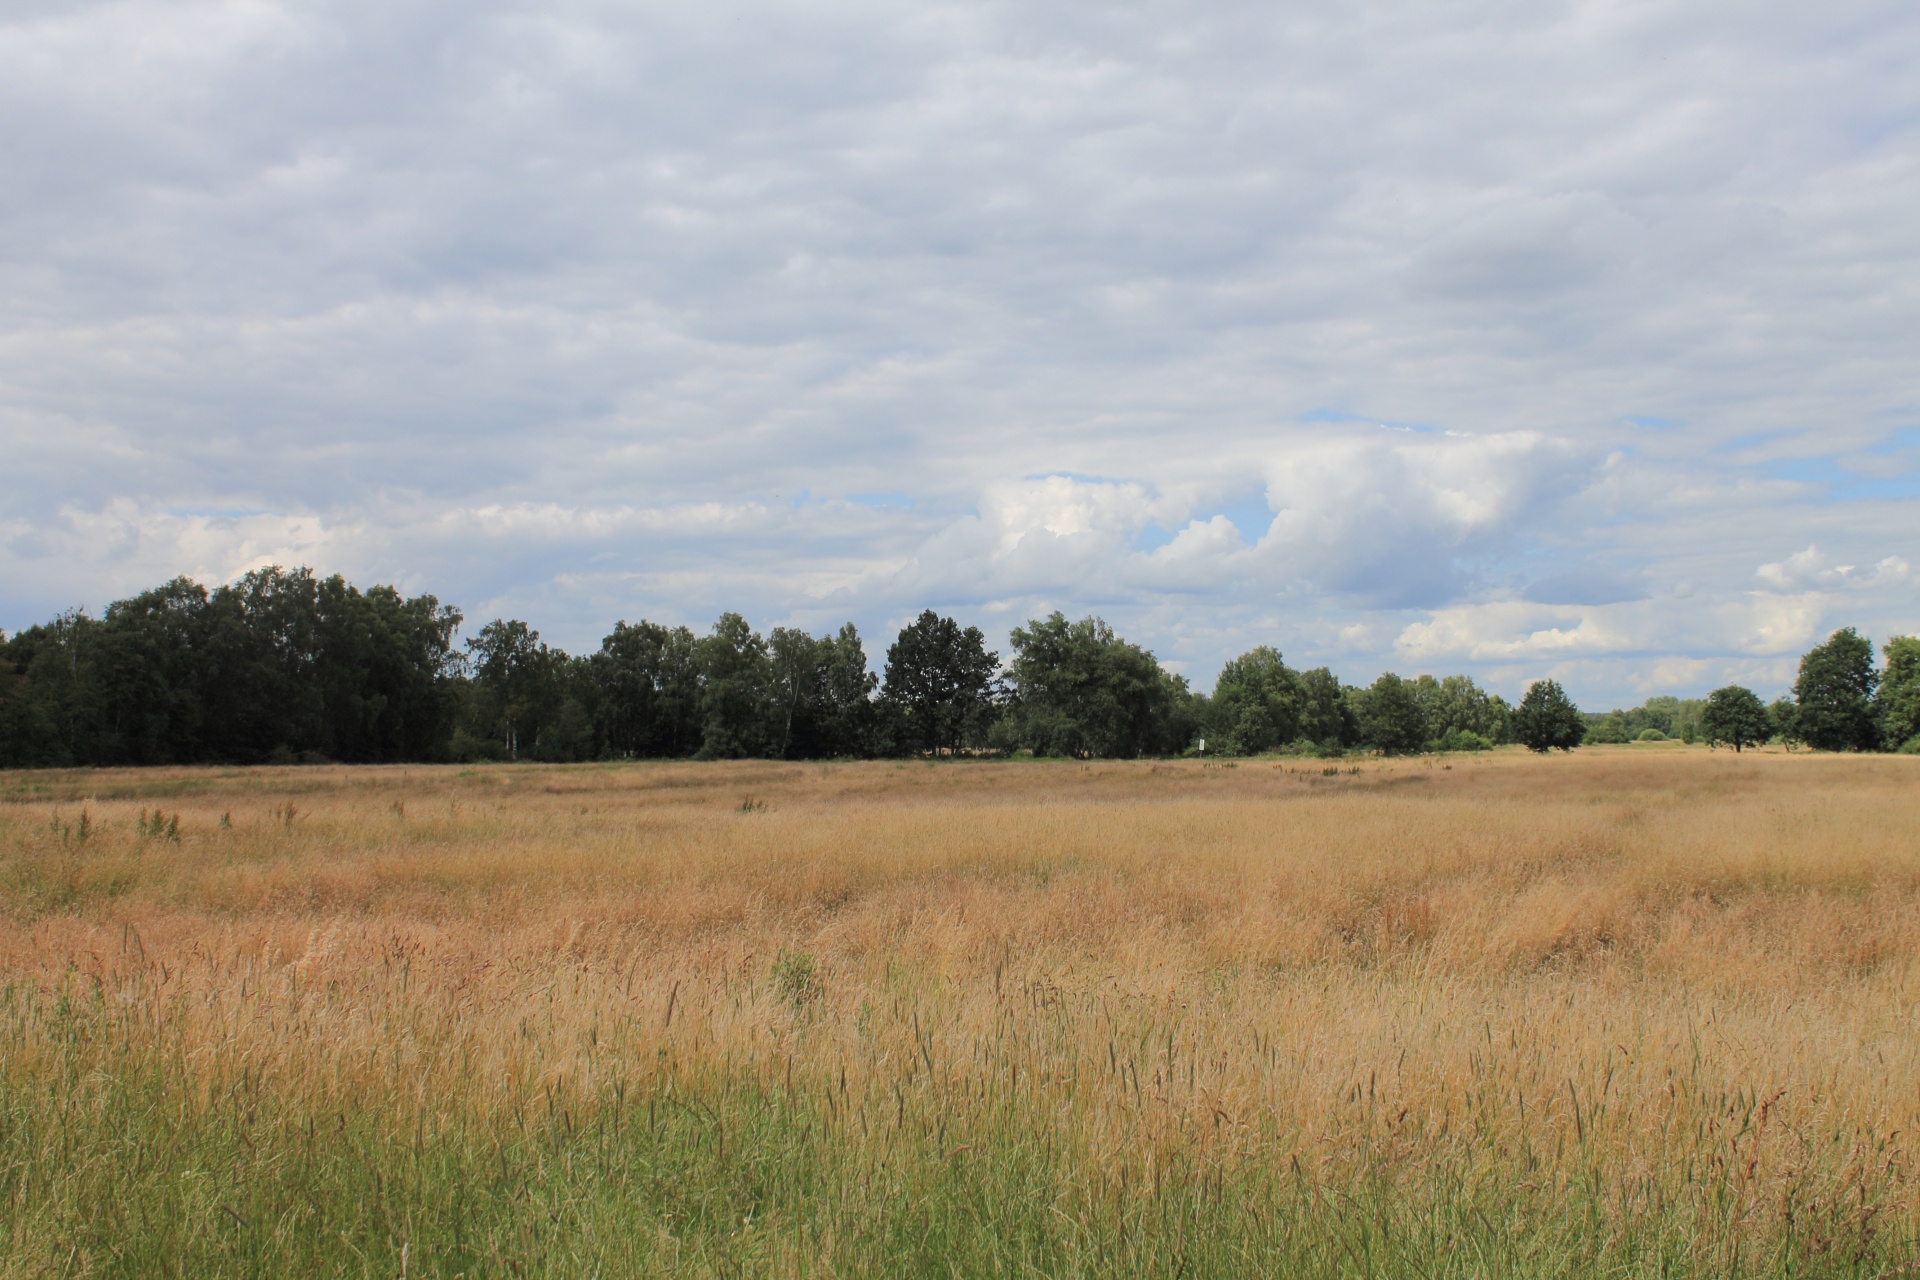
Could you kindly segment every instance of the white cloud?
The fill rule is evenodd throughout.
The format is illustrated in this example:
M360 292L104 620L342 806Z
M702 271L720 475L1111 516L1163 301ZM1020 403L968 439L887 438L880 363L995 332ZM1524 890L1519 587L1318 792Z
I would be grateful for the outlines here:
M1098 609L1201 677L1235 648L1270 640L1358 675L1416 653L1494 673L1547 660L1624 696L1655 671L1707 678L1842 620L1885 631L1920 627L1913 472L1920 337L1919 25L1899 0L1820 10L1773 0L1745 9L1208 3L1175 11L994 4L626 7L499 0L407 6L29 1L0 27L0 625L188 572L220 577L270 557L406 582L483 611L523 609L554 638L583 646L618 616L893 619L925 602L1004 618L1029 608Z

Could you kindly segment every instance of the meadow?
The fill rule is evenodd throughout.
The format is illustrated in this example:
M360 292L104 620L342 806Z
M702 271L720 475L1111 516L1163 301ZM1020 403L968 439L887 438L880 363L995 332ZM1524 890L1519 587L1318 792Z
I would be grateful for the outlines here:
M0 1276L1887 1276L1920 1274L1920 984L1920 758L1709 753L1672 744L1533 758L1520 753L1368 761L766 763L0 773Z

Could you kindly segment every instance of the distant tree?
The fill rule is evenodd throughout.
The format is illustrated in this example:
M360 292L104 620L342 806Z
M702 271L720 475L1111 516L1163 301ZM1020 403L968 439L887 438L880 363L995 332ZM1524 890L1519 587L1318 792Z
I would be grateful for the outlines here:
M1597 714L1583 717L1588 720L1582 742L1586 745L1624 744L1631 741L1634 735L1632 726L1626 713L1617 708L1603 715Z
M554 679L557 656L524 621L497 619L483 626L477 636L467 642L475 699L471 712L478 735L499 745L495 747L510 759L517 759L538 744L541 729L558 702Z
M1014 655L1009 667L1010 696L1005 722L1010 728L1010 745L1026 746L1037 754L1128 758L1184 749L1193 726L1177 714L1187 705L1185 682L1161 669L1152 653L1119 638L1103 620L1093 616L1072 623L1058 610L1045 620L1033 620L1011 632Z
M1798 736L1814 748L1833 751L1871 750L1879 745L1880 733L1874 716L1873 695L1879 678L1873 669L1872 643L1850 627L1835 632L1826 642L1805 654L1801 660L1794 695L1797 708L1795 726Z
M877 728L874 695L880 681L869 668L862 641L854 624L848 621L834 636L819 640L819 702L817 753L832 756L863 756L875 753Z
M1206 732L1213 745L1208 749L1224 754L1256 755L1292 742L1301 736L1300 712L1301 690L1298 674L1286 667L1278 650L1263 645L1226 662L1217 678L1213 694L1207 703Z
M1420 751L1426 745L1429 735L1426 718L1412 687L1395 673L1383 673L1366 691L1358 706L1359 729L1362 742L1388 754L1401 754Z
M961 628L956 621L927 610L901 631L888 651L882 697L894 726L898 745L905 750L935 753L959 749L971 736L983 731L998 670L998 654L985 648L983 635L976 627Z
M698 751L701 740L699 671L695 657L697 641L690 629L643 621L632 625L623 620L603 639L600 650L589 658L586 677L593 687L594 731L600 754L618 757L681 757Z
M1883 744L1888 750L1896 750L1920 738L1920 637L1900 636L1890 640L1884 648L1886 662L1877 693L1875 709L1880 726Z
M1430 675L1422 675L1407 683L1423 712L1431 744L1436 745L1443 739L1463 732L1489 743L1503 741L1509 709L1503 700L1480 689L1470 677L1457 675L1436 679Z
M1299 698L1298 729L1300 737L1313 743L1324 752L1337 752L1360 741L1359 725L1351 700L1340 682L1325 666L1298 673Z
M1790 750L1799 742L1797 730L1797 707L1790 695L1782 695L1767 707L1772 737L1778 740ZM1694 740L1689 736L1688 741Z
M1555 749L1570 751L1583 740L1587 729L1584 718L1556 681L1544 679L1532 684L1512 717L1514 738L1530 750L1542 753Z
M1773 734L1773 723L1766 707L1750 689L1736 685L1720 688L1709 695L1702 723L1702 730L1710 745L1728 744L1739 754L1745 746L1762 744Z
M774 755L779 745L780 704L767 642L737 613L727 612L715 623L710 634L698 640L695 656L700 676L702 739L699 755L703 758L731 758Z

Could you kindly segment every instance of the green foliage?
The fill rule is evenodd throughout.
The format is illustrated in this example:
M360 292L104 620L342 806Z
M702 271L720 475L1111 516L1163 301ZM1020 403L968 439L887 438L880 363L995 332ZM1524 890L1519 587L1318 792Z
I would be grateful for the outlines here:
M1901 636L1892 638L1884 647L1886 660L1875 699L1875 711L1883 741L1889 748L1907 743L1920 733L1920 637Z
M1011 632L1014 655L1009 667L1010 694L1005 711L1005 744L1052 756L1123 758L1178 752L1194 735L1185 681L1161 669L1152 653L1119 638L1103 620L1092 616L1072 623L1057 611L1044 620L1031 621Z
M1655 728L1647 728L1634 737L1635 742L1655 743L1669 741L1667 735Z
M1542 753L1556 749L1570 751L1584 740L1587 728L1584 718L1556 681L1544 679L1532 684L1513 716L1514 738L1531 751Z
M1383 673L1369 688L1357 694L1354 700L1361 742L1387 754L1403 754L1421 751L1426 746L1429 735L1428 721L1412 686L1393 673Z
M901 631L888 653L881 699L894 728L896 743L904 750L937 754L984 740L998 672L998 654L985 648L983 635L976 627L961 628L955 620L927 610Z
M716 621L710 633L695 644L695 661L699 676L699 712L702 729L699 759L772 756L780 744L780 709L769 645L740 615L729 611Z
M1833 751L1871 750L1880 744L1880 732L1874 716L1873 695L1879 678L1872 665L1873 653L1871 642L1850 627L1837 631L1825 642L1802 657L1794 690L1796 706L1795 730L1799 738L1815 748Z
M603 640L599 651L589 658L584 678L591 690L597 755L620 757L676 757L694 754L701 742L700 679L695 636L688 627L669 627L643 620L635 625L621 620Z
M1470 733L1492 744L1505 742L1511 710L1504 700L1481 689L1470 677L1459 675L1437 678L1424 674L1407 683L1422 711L1428 731L1435 745L1460 731Z
M1448 731L1435 741L1435 749L1446 752L1473 752L1492 750L1495 744L1487 738L1471 730L1455 728Z
M1797 707L1790 695L1783 695L1768 705L1768 715L1773 738L1787 745L1790 751L1799 740L1797 728Z
M782 948L777 955L771 969L771 976L776 991L783 1002L799 1008L819 998L824 993L815 958L809 953L800 952L790 953Z
M1773 722L1767 708L1751 690L1741 686L1727 686L1710 693L1702 723L1702 731L1710 745L1731 745L1738 754L1746 746L1758 745L1767 741L1773 731Z
M1252 755L1270 751L1301 736L1303 691L1300 677L1284 665L1279 650L1263 645L1229 661L1222 667L1207 707L1206 734L1214 751L1224 755Z

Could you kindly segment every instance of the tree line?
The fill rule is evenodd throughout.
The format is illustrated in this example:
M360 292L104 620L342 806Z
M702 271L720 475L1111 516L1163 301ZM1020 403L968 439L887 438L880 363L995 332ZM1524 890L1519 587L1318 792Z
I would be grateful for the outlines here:
M0 767L222 763L856 757L1015 753L1082 758L1478 750L1516 741L1537 750L1572 749L1613 723L1582 714L1554 681L1537 681L1515 706L1464 677L1382 675L1364 688L1342 683L1327 667L1296 671L1265 645L1227 662L1210 694L1199 693L1097 617L1070 620L1058 612L1013 628L1005 662L978 629L925 610L894 637L876 674L853 624L821 636L781 626L762 636L738 613L724 613L706 633L648 621L618 623L594 652L577 656L547 644L524 620L496 619L461 641L462 613L436 599L272 566L211 590L184 577L110 605L99 618L77 610L0 640ZM1920 710L1920 647L1905 637L1889 646L1889 666L1865 685L1873 746ZM1837 711L1803 693L1791 740L1830 746ZM1846 748L1866 742L1849 726Z

